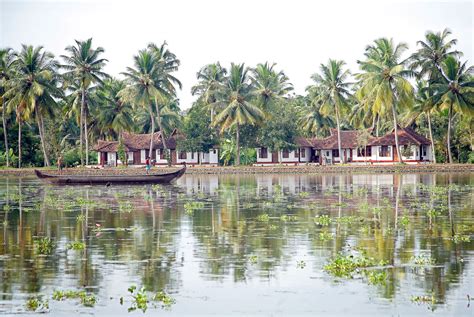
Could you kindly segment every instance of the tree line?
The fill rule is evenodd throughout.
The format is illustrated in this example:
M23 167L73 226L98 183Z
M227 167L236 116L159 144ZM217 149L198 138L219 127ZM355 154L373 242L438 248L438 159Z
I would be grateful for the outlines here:
M263 146L278 150L290 150L296 148L296 136L321 137L329 135L331 127L337 130L339 153L342 153L340 135L341 129L370 129L375 136L408 126L431 139L435 162L474 162L474 68L462 60L463 54L456 49L457 40L453 38L449 29L439 32L428 31L410 55L406 43L396 43L390 38L379 38L367 46L362 60L358 60L359 70L353 74L347 67L345 61L328 59L311 78L313 82L303 95L296 95L289 78L272 63L264 62L254 67L233 63L226 69L219 62L203 66L197 74L197 81L190 91L197 98L188 110L181 111L176 93L183 86L175 74L181 62L169 49L166 42L160 45L152 43L133 56L133 64L120 74L122 79L114 78L103 71L107 61L103 47L94 47L91 40L79 41L65 48L65 53L57 58L40 46L23 45L19 51L8 48L0 49L0 89L3 141L0 164L7 166L38 165L50 166L58 156L63 155L69 165L95 163L96 156L90 156L90 147L99 139L120 140L122 132L152 133L160 130L166 138L176 127L187 137L178 141L178 149L190 151L206 151L217 145L220 149L223 164L247 164L255 161L255 147ZM396 134L396 149L400 151Z

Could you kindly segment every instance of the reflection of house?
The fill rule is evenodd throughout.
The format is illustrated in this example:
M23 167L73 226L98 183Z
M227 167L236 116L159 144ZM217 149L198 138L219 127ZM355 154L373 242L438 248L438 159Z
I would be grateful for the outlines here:
M122 135L122 141L124 149L127 155L127 163L130 165L144 165L148 156L158 165L166 165L168 162L164 148L161 133L157 132L153 134L153 149L150 156L150 148L151 134L137 134L124 132ZM198 152L188 152L178 150L176 146L177 133L176 129L167 140L166 143L169 153L171 164L188 164L192 165L203 164L209 164L218 165L218 149L211 149L208 153ZM99 140L97 144L94 146L94 150L98 152L98 163L103 166L106 165L115 166L123 163L118 160L119 141L109 141Z
M357 130L345 131L341 131L341 147L342 153L339 154L337 130L331 128L331 135L325 139L309 138L296 138L297 149L292 151L285 150L279 151L271 151L267 148L263 147L257 149L257 164L294 163L310 163L329 164L339 162L343 156L346 162L389 163L398 162L398 158L395 143L395 136L394 131L381 137L375 137L371 135L367 138L366 148L359 146L359 136L362 132ZM432 161L432 154L430 140L409 128L398 128L398 139L403 161L407 163L413 163L428 162Z

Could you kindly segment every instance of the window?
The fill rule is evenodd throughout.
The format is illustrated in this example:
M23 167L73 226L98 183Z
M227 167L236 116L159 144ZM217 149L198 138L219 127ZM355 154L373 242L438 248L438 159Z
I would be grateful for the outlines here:
M424 145L422 147L422 156L427 156L427 147L428 146Z
M300 153L301 158L305 158L305 154L306 152L305 148L301 149L300 148L300 152L301 154Z
M283 150L282 153L282 157L285 158L289 158L289 151L287 150Z
M337 149L333 149L332 152L332 157L339 157L339 150Z
M382 157L389 157L391 156L390 147L388 146L380 146L379 149L379 156Z
M368 146L364 148L358 148L357 152L357 156L360 157L371 157L372 153L371 152L371 146Z
M184 151L180 151L179 155L179 159L185 160L186 158L187 160L187 153Z
M326 151L326 156L330 156L330 151Z
M260 158L262 158L266 159L268 156L268 152L267 148L263 147L261 148L260 149Z
M191 152L191 158L193 161L194 157L194 152Z

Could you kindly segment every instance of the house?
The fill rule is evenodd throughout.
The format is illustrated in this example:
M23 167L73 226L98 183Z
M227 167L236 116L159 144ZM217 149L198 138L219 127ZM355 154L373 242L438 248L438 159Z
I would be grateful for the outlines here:
M161 132L157 132L153 134L153 149L150 156L150 148L151 134L139 134L122 132L122 143L127 156L127 165L145 165L148 155L156 165L167 165L168 162L164 148ZM166 141L166 143L172 165L183 164L194 165L203 164L218 165L218 149L214 148L205 153L199 152L191 152L181 151L177 149L176 141L178 137L176 129ZM119 141L109 141L99 140L93 149L98 152L98 161L100 166L116 166L122 164L118 157Z
M264 147L260 147L256 149L257 155L257 163L253 165L277 164L279 163L286 164L292 164L305 163L316 162L317 158L316 152L314 148L313 144L310 139L305 138L301 137L297 137L296 140L297 149L291 150L271 151L271 149Z
M257 161L256 165L273 164L281 163L286 164L312 163L323 164L341 163L342 157L346 163L389 163L398 162L398 158L395 143L395 136L394 131L378 138L369 134L365 148L361 147L359 143L359 135L363 132L360 130L346 130L340 131L341 143L341 153L339 153L337 130L331 128L331 136L322 139L297 137L296 142L297 148L292 151L287 150L273 151L264 147L257 148ZM430 140L409 128L398 128L398 137L403 161L407 163L411 163L432 162L432 157L431 144Z

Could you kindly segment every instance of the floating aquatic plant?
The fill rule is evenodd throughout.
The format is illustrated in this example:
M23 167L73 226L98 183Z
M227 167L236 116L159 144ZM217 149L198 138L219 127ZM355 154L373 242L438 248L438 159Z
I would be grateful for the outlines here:
M257 215L257 220L260 222L267 222L271 219L270 218L268 214L262 214L258 216Z
M297 268L303 269L306 265L306 262L302 260L298 261L297 262Z
M54 242L48 237L44 237L42 238L36 239L34 242L36 251L40 254L47 255L51 254L52 250L54 246Z
M464 242L470 242L471 240L469 235L465 234L456 234L452 237L452 241L456 244L458 244Z
M387 278L387 272L385 271L375 271L371 270L373 271L365 271L365 274L369 283L369 284L376 285L385 285Z
M84 242L80 241L75 241L68 243L67 246L68 249L77 250L84 250L86 248L86 244Z
M314 219L315 224L322 226L328 226L331 222L331 218L327 215L317 215L319 216L315 216Z
M53 293L52 299L58 301L62 301L68 299L80 299L81 304L86 307L92 307L96 305L97 299L95 295L93 294L89 294L85 291L73 290L55 290Z
M332 239L333 239L334 235L333 234L328 232L329 231L323 231L319 233L319 239L322 241L328 241Z
M378 261L373 258L362 255L355 256L353 255L347 255L339 254L330 260L328 264L324 266L324 270L328 273L334 276L338 277L349 278L353 278L355 273L357 273L360 269L375 266L381 266L386 265L386 261Z
M195 210L204 208L204 204L203 202L199 202L193 201L195 202L188 202L184 204L185 213L189 215L191 215L193 214Z
M39 297L32 297L27 300L25 304L25 306L26 310L35 312L38 311L45 311L49 309L49 304L48 300L43 300L40 295Z
M419 255L417 256L413 256L410 258L410 262L416 265L422 265L420 266L428 265L432 265L435 263L431 256L423 255Z

